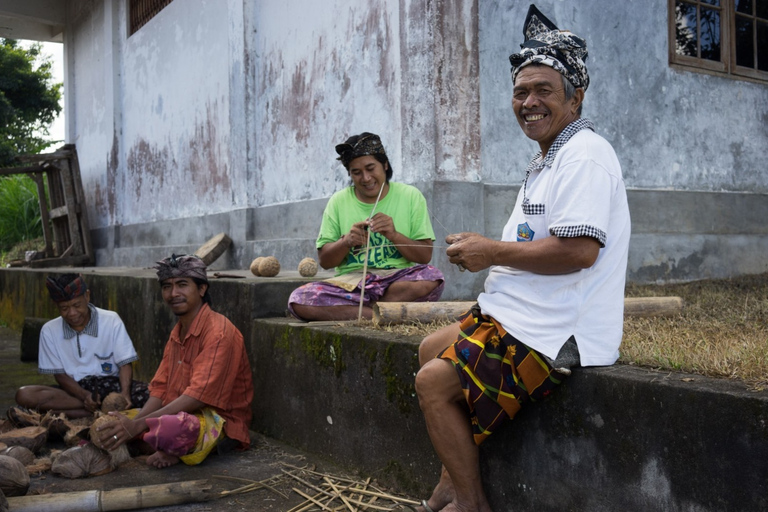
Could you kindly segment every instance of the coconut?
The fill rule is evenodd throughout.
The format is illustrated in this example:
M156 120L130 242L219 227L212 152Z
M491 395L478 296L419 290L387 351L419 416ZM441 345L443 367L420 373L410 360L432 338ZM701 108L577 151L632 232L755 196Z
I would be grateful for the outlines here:
M97 446L98 448L105 449L101 441L101 437L103 433L98 431L98 429L112 423L118 422L119 420L109 415L102 415L95 419L93 423L91 424L89 432L89 438L93 444Z
M259 266L262 260L263 262L264 258L265 257L256 257L252 262L250 266L250 271L256 276L260 276L259 270Z
M10 431L0 435L0 442L10 446L24 446L34 453L36 453L46 444L48 432L47 428L40 426L31 426Z
M0 455L0 490L7 496L22 496L26 494L30 484L30 477L25 467L21 462L14 458L6 455Z
M97 431L97 429L106 425L119 421L112 416L106 415L102 415L94 421L90 428L89 434L91 442L97 447L108 453L112 470L131 458L127 447L125 443L121 445L116 449L112 450L108 450L102 445L101 436L103 433Z
M88 476L95 476L110 473L113 469L111 459L108 453L89 443L83 445L70 448L59 454L52 463L51 472L67 478L78 478Z
M21 428L31 426L37 426L41 424L42 415L38 412L21 407L14 406L9 408L6 415L16 428Z
M57 414L53 414L49 412L42 420L41 426L48 428L49 438L61 438L69 446L73 446L77 444L82 440L87 439L88 431L93 420L92 418L80 418L69 420L64 413Z
M298 270L301 276L306 277L312 277L316 275L318 269L316 261L312 258L307 257L301 260L298 266Z
M101 410L103 412L116 411L120 411L124 410L128 408L129 404L128 400L121 394L116 392L112 392L107 395L102 401Z
M278 260L273 256L268 256L263 259L259 264L258 270L260 276L271 277L277 276L280 270L280 264Z
M30 464L35 460L35 456L29 449L22 446L11 446L0 452L0 455L4 455L12 457L21 462L25 466Z

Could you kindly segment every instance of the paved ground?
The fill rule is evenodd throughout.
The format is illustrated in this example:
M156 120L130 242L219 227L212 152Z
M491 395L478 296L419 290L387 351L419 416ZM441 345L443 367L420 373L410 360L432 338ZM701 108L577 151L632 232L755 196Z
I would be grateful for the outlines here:
M297 488L313 495L318 493L283 472L287 471L317 485L322 482L322 476L304 471L299 472L294 467L309 467L319 473L348 478L355 482L366 480L369 476L351 474L318 456L311 456L252 432L252 449L246 452L211 456L201 465L189 467L182 464L161 470L148 467L142 457L133 459L107 475L72 480L49 473L33 476L28 495L95 490L108 490L201 479L207 479L213 487L211 493L215 499L199 503L147 508L141 510L178 511L262 511L279 512L288 511L307 500L291 489ZM19 357L20 333L0 325L0 411L3 415L14 402L15 389L20 385L31 383L53 383L53 378L37 374L36 363L21 363ZM233 479L244 479L258 482L274 479L270 482L273 487L288 497L283 497L272 491L263 489L219 498L221 491L231 490L246 484ZM390 507L394 502L385 499L377 502ZM66 448L62 445L49 443L50 448ZM333 505L343 505L338 499ZM68 498L62 495L62 503Z

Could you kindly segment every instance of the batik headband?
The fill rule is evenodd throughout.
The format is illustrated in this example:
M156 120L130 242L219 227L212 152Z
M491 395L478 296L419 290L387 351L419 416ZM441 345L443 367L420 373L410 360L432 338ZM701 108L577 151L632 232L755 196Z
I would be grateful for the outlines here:
M72 300L85 294L87 290L87 286L81 275L79 275L65 286L60 285L56 280L50 277L46 278L46 284L51 300L55 302L63 302Z
M181 277L196 278L201 280L207 282L206 266L202 259L194 255L178 255L172 254L172 256L157 262L156 267L158 280L161 282L167 279Z
M512 66L513 82L521 69L529 64L538 63L551 67L563 75L577 88L587 89L589 84L589 77L585 62L588 56L586 41L567 31L560 30L531 3L525 22L523 30L525 41L521 46L521 52L510 55L509 59Z
M337 159L341 161L344 166L348 167L351 161L359 157L368 155L381 154L385 155L386 153L378 135L366 132L360 134L358 139L354 144L344 143L338 145L334 148L339 155Z

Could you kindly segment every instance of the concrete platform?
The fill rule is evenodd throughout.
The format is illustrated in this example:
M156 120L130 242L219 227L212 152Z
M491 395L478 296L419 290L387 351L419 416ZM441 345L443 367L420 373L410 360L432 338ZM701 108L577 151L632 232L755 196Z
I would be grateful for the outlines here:
M768 392L748 392L741 383L618 365L613 367L577 370L552 398L525 411L481 446L482 470L493 510L544 512L553 511L628 512L653 510L691 512L768 510ZM439 463L431 449L413 387L419 338L403 337L350 325L302 325L286 318L267 317L260 313L279 311L291 291L301 280L264 281L254 278L212 281L214 308L232 318L247 338L257 397L254 406L253 431L309 454L325 456L339 464L373 476L413 496L426 496L438 477ZM161 301L154 277L131 269L119 272L95 269L87 276L97 305L117 310L125 321L141 355L140 370L144 376L152 372L173 321ZM18 326L25 316L42 316L51 309L43 292L43 272L0 269L0 320Z

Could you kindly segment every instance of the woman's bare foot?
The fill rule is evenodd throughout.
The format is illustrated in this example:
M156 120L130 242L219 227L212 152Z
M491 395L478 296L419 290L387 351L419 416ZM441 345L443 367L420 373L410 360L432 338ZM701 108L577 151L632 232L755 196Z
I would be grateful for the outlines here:
M441 477L439 482L433 491L429 499L427 500L427 504L433 512L438 512L454 500L455 496L454 486L450 476L444 466L441 471ZM421 512L430 512L422 507L420 506L416 508Z
M159 469L165 468L173 465L178 463L181 460L177 457L161 451L157 451L151 455L147 459L147 464L155 467Z

